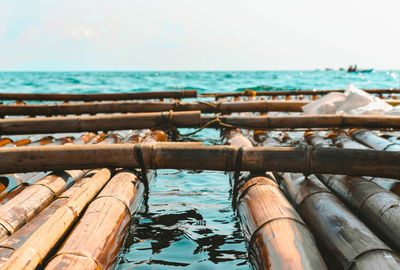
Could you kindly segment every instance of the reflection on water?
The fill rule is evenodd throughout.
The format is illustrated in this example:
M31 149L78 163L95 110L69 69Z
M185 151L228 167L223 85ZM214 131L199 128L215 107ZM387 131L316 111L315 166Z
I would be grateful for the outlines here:
M250 267L247 261L246 248L240 229L238 221L232 209L231 200L229 196L229 183L228 176L221 172L203 172L199 174L184 171L160 170L150 186L149 211L145 214L143 206L141 211L132 222L117 265L115 269L173 269L185 267L189 269L249 269Z

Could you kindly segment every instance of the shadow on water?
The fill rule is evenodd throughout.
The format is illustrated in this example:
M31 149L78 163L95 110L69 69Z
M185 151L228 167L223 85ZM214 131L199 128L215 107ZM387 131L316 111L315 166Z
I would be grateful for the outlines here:
M190 172L164 172L156 178L157 182L151 185L149 200L149 210L146 214L143 210L133 219L116 268L121 269L175 269L175 267L193 269L250 269L247 259L246 248L238 221L231 207L229 196L229 185L228 176L221 173L204 172L200 174L194 174Z

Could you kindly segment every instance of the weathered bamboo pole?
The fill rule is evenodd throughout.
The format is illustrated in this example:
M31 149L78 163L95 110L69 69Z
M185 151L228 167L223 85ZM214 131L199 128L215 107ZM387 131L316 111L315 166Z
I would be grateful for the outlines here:
M303 90L281 91L246 91L238 92L216 93L205 93L198 95L201 97L217 97L219 98L224 97L247 96L284 96L291 95L289 96L306 95L323 95L332 92L345 92L345 89L338 89L336 90ZM368 93L379 94L391 94L400 93L400 89L362 89Z
M386 151L311 147L261 147L243 148L243 155L242 168L247 171L262 170L313 173L325 173L390 177L396 178L400 176L400 152L390 152ZM15 148L11 149L0 148L0 173L38 171L68 169L87 169L99 167L127 168L140 166L134 154L134 146L129 144L114 144L110 145L80 145L50 146ZM235 171L235 163L233 157L238 152L238 147L228 146L198 146L181 144L177 143L164 145L160 143L152 145L141 145L145 167L149 169L200 169L230 171Z
M283 187L286 194L294 204L303 219L311 229L318 240L330 256L333 265L340 269L398 269L399 265L400 256L388 247L376 236L355 216L347 209L339 199L335 196L320 182L313 176L306 178L302 175L289 174L285 173L280 181L281 186Z
M245 238L248 244L250 259L254 266L258 269L326 269L325 263L320 255L313 236L296 212L280 191L272 173L268 172L264 176L252 177L248 180L242 179L242 184L237 183L238 194L234 193L233 199L236 203ZM252 147L252 143L238 130L228 130L224 132L225 143L229 145Z
M90 205L63 245L52 258L45 268L48 269L108 269L114 262L117 251L123 240L123 236L131 217L136 211L140 204L143 193L143 185L133 173L128 171L123 171L116 174L109 182Z
M337 147L351 149L371 149L371 148L352 139L345 135L332 132L333 133L328 134L328 137L331 139L332 143L336 145Z
M224 116L200 115L200 111L188 111L186 112L139 113L114 115L89 116L83 117L78 116L70 117L54 117L31 119L0 120L0 134L7 134L55 133L60 132L75 132L105 130L114 130L152 128L164 125L171 125L177 127L199 127L205 125L208 127L223 127L227 124L237 128L256 129L287 128L386 128L392 128L396 129L400 128L400 116L387 116L377 115L373 116L357 115L299 115L277 116L262 115L260 116Z
M128 113L151 112L156 112L172 110L177 111L192 111L199 110L205 113L221 113L244 112L267 112L271 111L288 112L302 112L302 107L313 101L289 100L249 100L251 101L228 102L230 101L206 102L199 101L191 102L131 102L127 101L121 102L96 102L53 104L31 104L22 106L12 105L0 105L0 115L44 115L48 116L55 115L82 114L113 113ZM384 100L389 104L394 106L399 105L400 100Z
M101 130L116 130L131 129L152 128L163 125L175 125L179 127L185 127L198 126L201 124L200 119L200 111L186 112L171 112L151 113L121 114L117 115L88 116L62 117L16 119L6 119L0 120L0 134L20 134L70 132L96 131Z
M68 182L73 181L83 176L84 172L80 170L70 170L63 172L50 174L44 177L35 183L27 187L16 196L0 207L0 241L4 240L7 236L12 234L26 223L37 213L46 207L58 196L64 191Z
M342 175L317 174L318 179L330 189L342 200L364 221L388 243L398 251L400 251L400 197L391 192L386 190L375 183L368 180L362 177L357 177ZM307 141L314 146L321 145L322 138L315 134L310 135L305 134Z
M30 100L45 101L43 100L52 101L89 101L112 100L125 100L148 99L177 98L177 99L186 98L197 98L197 90L181 90L179 91L163 91L155 92L157 91L141 92L119 93L108 93L86 94L54 94L14 93L0 93L0 100Z
M85 183L84 188L73 194L64 205L57 209L52 216L29 237L11 256L0 269L35 269L47 257L50 252L76 221L82 212L90 202L109 180L111 175L110 169L100 169L91 177L91 181Z
M173 110L176 111L192 111L199 110L205 113L210 113L253 112L283 111L298 112L302 112L302 106L307 105L309 101L258 101L239 102L203 102L199 101L193 102L118 102L76 103L54 104L24 105L25 106L9 105L0 105L0 115L55 115L80 114L115 113L157 112Z
M400 145L392 142L375 134L375 133L369 130L363 130L353 129L349 131L349 133L353 138L362 143L374 149L380 150L391 151L400 151Z
M17 195L29 185L36 182L40 179L50 173L47 172L32 172L34 173L15 174L17 173L6 175L0 175L0 179L7 179L8 185L6 189L3 193L0 193L0 205L1 205L15 197ZM44 141L48 145L73 144L77 144L96 143L102 139L105 135L102 134L98 135L94 133L86 133L77 138L75 141L73 137L65 137L58 139L54 141L50 141L45 139ZM39 140L39 145L43 145L42 140ZM33 145L31 143L28 145ZM32 143L34 144L37 142Z
M13 234L0 243L0 267L9 259L13 252L23 244L35 231L51 217L58 208L65 204L74 193L81 193L87 186L91 180L90 176L93 176L93 172L91 173L89 172L85 177L78 180L68 189L65 191L55 200L47 207L21 228Z
M143 197L144 185L131 171L121 171L115 175L90 205L61 248L47 265L46 269L57 269L61 267L64 269L98 269L99 265L102 269L108 269L114 262L117 252L123 241L126 229L131 217L137 210ZM168 140L166 133L160 130L155 130L146 135L141 144L151 144L156 142Z
M385 189L390 191L400 196L400 180L398 179L385 178L377 177L363 177L370 181L384 188ZM338 147L345 148L350 149L348 148L359 149L371 149L365 145L352 140L352 139L333 133L332 132L329 136L331 139Z

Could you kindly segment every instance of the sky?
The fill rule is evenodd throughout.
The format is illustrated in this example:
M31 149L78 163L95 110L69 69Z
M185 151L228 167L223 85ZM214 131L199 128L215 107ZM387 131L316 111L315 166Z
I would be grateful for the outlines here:
M351 63L363 68L390 69L400 69L400 0L340 0L332 1L308 0L111 0L0 0L0 70L13 71L26 70L30 71L39 70L53 71L64 70L299 70L332 67L330 68L348 67Z

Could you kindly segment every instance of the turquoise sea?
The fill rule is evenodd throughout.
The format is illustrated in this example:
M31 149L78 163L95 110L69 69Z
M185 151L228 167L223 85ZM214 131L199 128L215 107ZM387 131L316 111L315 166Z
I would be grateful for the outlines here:
M247 252L238 221L231 204L229 178L224 172L202 172L167 170L159 170L150 187L148 209L144 207L136 214L128 231L128 235L117 261L116 269L247 269L251 268L247 258ZM242 91L247 88L258 90L335 89L345 89L350 82L361 88L400 88L400 71L377 71L370 73L348 73L344 71L273 71L169 72L148 71L144 72L0 72L0 92L43 93L87 93L141 91L164 91L187 89L197 89L199 93ZM205 144L220 144L220 134L217 130L205 129L193 137Z

